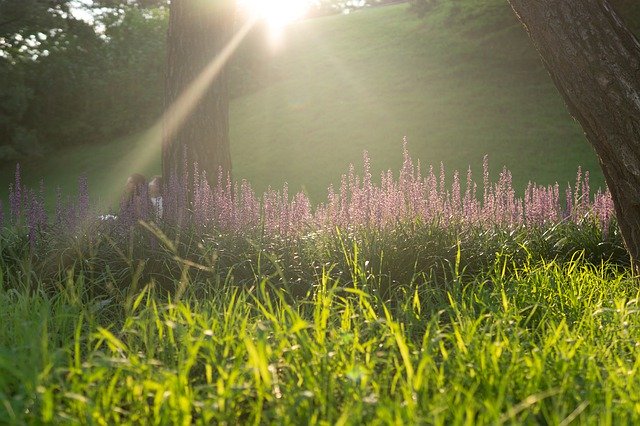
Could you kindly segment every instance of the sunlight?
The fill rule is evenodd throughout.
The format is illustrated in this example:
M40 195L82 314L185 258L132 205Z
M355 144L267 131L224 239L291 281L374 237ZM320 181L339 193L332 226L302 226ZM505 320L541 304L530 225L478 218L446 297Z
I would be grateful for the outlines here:
M281 35L287 25L305 16L308 12L313 0L239 0L239 4L240 8L253 17L257 19L264 20L267 24L271 33L270 36L274 39L278 39Z
M136 149L128 157L136 159L137 169L142 171L153 161L157 158L162 148L162 140L169 138L178 131L205 93L208 87L212 83L258 20L264 20L268 25L272 42L279 42L286 25L303 17L309 10L314 0L238 0L241 8L248 14L248 19L237 32L227 45L189 86L175 102L164 113L156 123L138 138L147 142L138 144ZM106 201L111 205L117 202L120 193L114 191ZM123 172L121 171L114 173L114 181L122 178Z
M229 42L222 50L207 66L194 81L190 84L173 104L169 106L160 118L146 131L138 138L146 143L135 144L136 148L127 157L136 159L137 170L145 170L150 163L157 160L161 152L163 139L170 139L182 126L191 112L195 109L209 87L229 60L256 23L255 19L250 19L240 28ZM114 205L121 194L118 187L118 191L113 191L107 201L108 205ZM114 183L122 179L123 174L120 170L116 170L113 179Z

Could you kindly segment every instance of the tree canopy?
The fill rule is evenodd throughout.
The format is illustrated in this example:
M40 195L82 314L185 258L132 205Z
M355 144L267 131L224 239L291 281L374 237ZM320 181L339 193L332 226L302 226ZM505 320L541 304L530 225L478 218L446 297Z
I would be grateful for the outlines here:
M0 0L0 79L3 83L0 87L0 161L11 161L44 154L48 151L64 145L99 142L134 131L161 113L162 75L148 70L162 70L164 62L164 42L166 27L166 9L151 6L151 2L131 2L97 1L88 6L93 23L73 15L69 1L21 0Z

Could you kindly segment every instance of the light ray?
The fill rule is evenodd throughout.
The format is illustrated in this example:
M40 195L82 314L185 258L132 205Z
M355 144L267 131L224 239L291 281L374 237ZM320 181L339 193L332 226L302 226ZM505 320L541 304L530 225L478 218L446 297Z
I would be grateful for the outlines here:
M202 72L196 79L180 96L176 101L165 113L157 125L164 126L165 137L171 138L179 129L187 117L194 109L202 98L211 84L237 49L240 44L255 24L255 18L246 22L243 26L232 39L218 55Z
M154 124L139 137L135 144L135 148L128 154L126 158L135 158L136 171L142 171L148 168L152 161L157 161L160 156L163 138L172 138L181 127L187 118L191 114L205 94L207 90L256 23L256 17L247 20L230 41L179 97L163 114ZM116 205L118 201L128 174L134 171L123 163L115 166L113 173L113 178L108 180L114 184L114 189L105 201L107 205L112 207Z

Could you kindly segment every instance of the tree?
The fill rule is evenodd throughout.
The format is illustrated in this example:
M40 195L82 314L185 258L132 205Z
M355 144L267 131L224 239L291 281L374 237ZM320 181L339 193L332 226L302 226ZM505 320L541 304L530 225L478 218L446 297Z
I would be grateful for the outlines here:
M608 186L611 191L620 228L635 271L640 271L640 43L611 6L608 0L508 0L528 32L543 60L544 64L574 117L582 126L589 141L596 151Z
M38 137L38 132L26 122L31 115L29 109L35 101L35 91L30 84L29 67L47 48L42 36L54 30L69 27L69 0L0 0L0 83L0 120L0 162L6 161L13 162L25 156L42 155L43 149ZM50 34L49 39L54 38Z
M68 16L70 0L0 0L0 38L6 39L11 37L18 32L24 35L25 29L37 30L42 31L57 27L64 16Z
M162 111L164 100L165 43L168 8L164 6L165 0L94 0L90 3L61 0L0 0L0 165L41 157L64 146L108 142L137 132L150 125ZM84 9L82 15L69 12Z
M206 171L210 180L216 178L220 169L227 174L231 172L228 108L227 67L222 67L211 82L207 81L200 87L193 86L208 69L233 36L234 0L173 0L171 4L167 42L167 61L165 91L166 116L164 129L162 158L163 174L167 177L191 172L190 168L197 163L200 170Z

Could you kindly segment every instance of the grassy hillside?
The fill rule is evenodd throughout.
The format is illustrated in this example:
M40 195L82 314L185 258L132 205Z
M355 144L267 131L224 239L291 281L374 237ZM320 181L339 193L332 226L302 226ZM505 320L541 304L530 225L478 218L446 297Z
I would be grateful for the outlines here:
M263 90L239 100L233 106L233 149L237 175L253 181L278 184L284 181L305 186L313 196L324 193L324 188L353 162L359 162L363 149L370 152L375 169L400 166L402 137L408 137L411 151L426 164L444 162L447 167L465 169L470 164L478 171L484 154L489 154L495 170L505 165L513 170L517 185L523 187L530 178L545 183L572 181L578 164L597 171L596 158L579 128L568 115L560 98L517 22L503 6L478 7L477 15L462 20L444 6L423 22L408 14L405 6L384 8L308 22L292 29L288 45L274 60L271 70L277 83Z
M291 27L279 49L270 52L261 72L260 89L236 98L231 106L232 150L235 177L249 179L258 190L288 182L292 189L304 188L316 202L326 194L326 187L346 171L349 163L359 164L363 149L370 151L374 172L400 166L402 138L407 136L411 153L425 164L444 162L448 169L466 169L469 164L479 174L483 154L489 154L493 172L505 165L513 171L516 186L521 188L530 180L545 183L573 181L578 164L590 170L596 187L603 183L594 154L576 123L571 119L526 36L504 3L467 4L464 10L453 10L444 4L424 20L409 14L405 5L373 9L346 15L305 21ZM104 146L74 149L27 168L27 178L34 183L44 176L48 186L69 187L79 173L88 173L90 187L101 196L118 191L127 174L136 171L151 173L159 169L158 137L133 137ZM1 170L0 191L4 191L12 171Z

